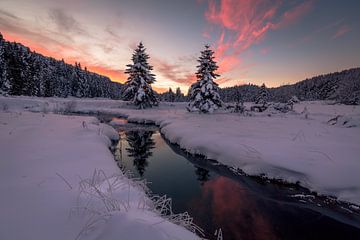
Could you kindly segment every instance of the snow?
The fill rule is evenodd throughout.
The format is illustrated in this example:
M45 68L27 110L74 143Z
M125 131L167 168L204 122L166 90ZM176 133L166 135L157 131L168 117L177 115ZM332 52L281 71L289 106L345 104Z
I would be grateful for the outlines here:
M33 107L48 111L53 111L64 102L52 99L22 98L24 97L10 98L0 97L0 150L1 154L0 181L0 239L27 239L31 240L44 239L118 239L120 235L122 239L199 239L196 235L181 226L173 224L164 218L155 210L153 202L146 196L141 182L136 182L126 177L118 168L109 149L111 141L118 138L116 131L107 125L99 123L95 117L73 116L29 112L25 110ZM64 103L74 101L70 99ZM100 104L93 101L93 105Z
M251 116L245 116L234 113L221 112L209 114L190 113L186 111L186 103L173 104L161 103L159 107L151 109L141 110L132 109L125 102L108 100L95 100L85 99L81 100L45 99L20 97L18 98L0 98L0 102L5 102L10 110L24 104L32 111L41 111L46 101L51 106L56 106L55 102L77 101L75 111L84 112L102 112L127 117L130 122L149 123L155 123L160 126L162 134L170 141L179 145L191 153L201 154L234 168L242 169L246 174L255 175L264 174L270 178L282 179L292 183L299 182L303 186L323 194L335 196L342 200L360 204L360 165L359 159L360 153L360 124L355 124L360 118L360 106L330 105L326 102L305 102L294 104L295 113L256 113ZM351 126L339 124L332 125L327 122L338 115L353 119ZM307 116L301 114L306 106ZM249 109L250 103L245 103L245 107Z
M211 113L218 109L218 108L222 106L222 102L218 93L219 89L218 85L213 81L219 76L213 72L219 68L213 60L213 56L214 52L210 50L208 45L206 45L205 50L201 51L201 57L199 57L198 61L201 65L197 66L198 69L196 75L198 80L190 86L189 93L189 97L190 101L187 108L191 112L195 112L200 111L204 113Z

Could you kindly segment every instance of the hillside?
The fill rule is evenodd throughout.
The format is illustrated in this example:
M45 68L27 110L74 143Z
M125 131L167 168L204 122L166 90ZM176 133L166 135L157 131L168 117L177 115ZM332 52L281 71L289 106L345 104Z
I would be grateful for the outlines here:
M295 95L301 100L305 100L309 101L316 100L334 100L346 104L360 104L360 68L354 68L338 72L322 75L307 79L291 85L286 85L274 88L269 88L270 97L270 101L285 102ZM235 101L240 97L244 101L254 101L260 88L257 85L248 85L236 86L222 89L220 93L224 101L228 102Z
M79 63L75 63L75 66L66 63L62 60L60 61L53 58L47 57L32 51L28 48L19 43L5 41L0 32L0 93L12 95L22 95L44 97L66 97L70 96L77 97L99 97L119 99L123 88L122 84L112 82L109 78L89 71L85 68L83 69Z

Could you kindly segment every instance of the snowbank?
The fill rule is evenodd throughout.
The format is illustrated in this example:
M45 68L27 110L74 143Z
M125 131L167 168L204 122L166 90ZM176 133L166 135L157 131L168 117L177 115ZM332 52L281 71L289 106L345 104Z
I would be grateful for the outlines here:
M281 179L291 182L297 182L306 187L323 194L335 196L342 200L360 204L360 164L359 160L360 152L360 125L353 124L351 128L343 125L329 125L327 121L340 113L354 119L360 119L360 107L336 105L330 106L319 103L315 104L303 103L296 106L298 114L284 114L268 116L243 117L236 114L215 114L211 115L193 114L177 109L171 110L148 110L144 112L138 111L122 110L122 113L128 115L129 121L141 121L145 119L153 121L161 127L161 132L172 142L176 143L191 153L201 154L211 159L215 159L224 164L241 169L246 173L252 175L264 174L271 178ZM307 106L309 113L307 119L299 113Z
M277 178L293 182L299 182L304 186L320 193L335 196L342 200L360 204L360 164L359 160L360 152L360 126L357 121L360 117L360 106L330 105L325 102L305 102L294 105L295 113L272 115L270 117L265 114L256 114L252 117L244 117L237 114L219 113L208 115L186 112L184 104L163 103L157 108L142 110L131 109L126 103L120 101L84 99L76 101L76 112L101 112L127 117L130 122L155 123L160 126L162 132L170 141L178 144L183 148L192 153L201 154L230 166L241 169L248 174L255 175L264 174L271 178ZM41 102L60 102L69 100L31 98L25 101L29 104ZM339 115L343 116L339 119L351 119L350 125L341 123L332 125L327 121ZM9 98L0 100L11 105L20 106L15 103L25 98ZM40 106L31 109L42 111ZM306 106L307 114L301 114Z
M27 108L48 106L47 111L54 110L41 99L34 99L30 101L25 98L0 98L0 105L0 136L0 151L1 155L0 180L0 239L27 239L31 240L44 239L118 239L120 235L122 239L198 239L198 237L183 227L174 224L161 217L160 213L155 210L155 204L145 194L141 183L137 183L124 176L118 168L109 149L110 139L114 140L118 137L116 132L107 125L100 124L98 120L92 117L81 117L25 112L21 110ZM52 100L55 107L56 101Z

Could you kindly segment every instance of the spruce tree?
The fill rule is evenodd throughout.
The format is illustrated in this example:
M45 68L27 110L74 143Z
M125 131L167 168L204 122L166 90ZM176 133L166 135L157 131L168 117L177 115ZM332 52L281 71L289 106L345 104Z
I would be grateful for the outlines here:
M132 101L138 108L142 109L158 105L158 101L152 88L151 89L151 84L155 82L155 75L151 73L153 67L148 63L149 55L144 51L146 50L141 42L140 42L132 57L133 64L126 65L128 67L125 72L125 73L129 75L128 79L126 83L126 89L124 93L124 100Z
M11 84L7 76L7 66L5 56L5 41L3 38L2 34L0 32L0 94L7 94L9 91L11 87Z
M261 84L263 85L261 86L256 99L255 102L256 104L260 104L264 106L268 104L267 103L269 98L269 93L267 87L266 88L265 84Z
M177 87L175 95L175 100L176 102L180 102L183 101L184 97L184 96L181 91L180 88L181 87Z
M175 95L170 86L169 90L169 94L168 99L169 102L174 102L175 100Z
M219 94L219 89L218 84L213 81L220 76L214 72L218 69L213 54L215 53L211 50L209 45L205 45L205 50L201 51L201 55L197 61L201 64L197 66L198 69L196 73L197 82L193 83L190 88L189 95L190 102L188 103L187 110L193 112L211 113L216 110L223 105L222 101Z

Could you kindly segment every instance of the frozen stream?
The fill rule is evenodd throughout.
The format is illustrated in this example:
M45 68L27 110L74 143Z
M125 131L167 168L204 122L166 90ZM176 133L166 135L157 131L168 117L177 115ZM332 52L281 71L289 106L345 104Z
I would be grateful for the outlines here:
M224 239L315 239L360 239L360 229L359 214L355 212L350 213L350 207L336 204L330 200L312 195L305 189L295 186L287 186L273 183L235 173L226 167L215 162L187 154L177 146L169 143L163 138L155 126L150 126L131 124L122 119L113 119L119 123L118 129L121 138L114 151L116 160L120 166L133 172L134 176L145 179L150 182L149 187L154 194L167 196L171 198L174 213L187 212L194 218L195 223L207 233L206 237L210 239L217 239L213 235L216 229L221 228Z

